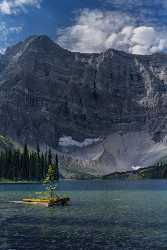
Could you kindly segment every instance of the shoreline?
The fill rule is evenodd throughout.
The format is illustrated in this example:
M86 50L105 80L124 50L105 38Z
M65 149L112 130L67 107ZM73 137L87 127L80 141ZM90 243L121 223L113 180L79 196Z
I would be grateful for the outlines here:
M36 181L17 181L7 180L3 179L5 180L0 180L0 185L5 184L42 184L42 182Z
M82 176L77 176L69 178L60 178L60 180L76 181L87 180L130 180L136 180L155 179L162 179L167 180L167 170L166 166L162 167L156 166L150 166L152 167L143 168L136 170L124 172L117 172L102 176L86 176L80 175ZM43 184L43 181L27 180L17 180L3 179L4 178L0 179L0 184Z

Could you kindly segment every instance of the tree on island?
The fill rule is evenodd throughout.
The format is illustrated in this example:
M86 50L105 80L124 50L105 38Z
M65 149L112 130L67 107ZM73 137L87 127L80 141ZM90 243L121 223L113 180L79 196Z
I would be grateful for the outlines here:
M58 197L55 191L56 191L57 185L57 183L59 179L58 161L58 157L56 154L56 157L55 164L52 164L52 157L50 158L51 162L50 160L50 166L49 164L47 173L46 178L45 178L43 183L47 185L46 189L47 189L49 197L49 199L53 199L58 198ZM49 155L51 155L50 153Z

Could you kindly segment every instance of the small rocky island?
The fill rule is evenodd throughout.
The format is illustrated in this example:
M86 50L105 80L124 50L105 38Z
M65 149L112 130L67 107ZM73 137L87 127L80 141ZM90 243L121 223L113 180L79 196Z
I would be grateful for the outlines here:
M58 182L59 178L58 169L58 162L57 160L56 165L49 164L47 174L46 176L43 182L43 183L46 187L45 188L46 190L47 191L38 193L39 197L37 198L32 197L28 198L24 198L22 201L26 204L45 205L49 207L60 206L58 205L64 206L68 205L70 200L70 198L68 197L64 197L60 196L56 193L56 189L58 184L56 181Z

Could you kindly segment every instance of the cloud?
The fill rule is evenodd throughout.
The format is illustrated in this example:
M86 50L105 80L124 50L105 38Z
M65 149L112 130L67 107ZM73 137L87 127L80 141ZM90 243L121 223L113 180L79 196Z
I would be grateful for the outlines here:
M165 26L166 24L167 26L167 1L165 0L97 0L102 3L103 8L109 9L117 11L121 11L125 13L134 17L141 24L145 24L146 22L148 26L152 24L157 25L162 25L163 22Z
M87 52L100 52L112 48L136 54L149 54L167 49L167 33L162 29L158 29L152 26L142 25L137 24L135 19L127 15L122 13L109 11L91 10L86 9L80 12L78 16L77 16L73 25L60 30L59 29L58 35L57 42L62 46L72 51Z
M10 27L9 27L4 23L6 22L1 22L0 25L0 53L4 53L5 50L8 45L9 45L10 41L10 36L14 34L15 34L15 36L21 32L22 30L22 26Z
M41 1L43 0L2 0L0 3L0 12L6 15L16 14L20 12L21 10L24 11L25 11L26 7L30 7L29 6L33 7L40 8L41 4Z
M133 43L141 44L141 45L149 47L153 44L152 43L156 38L156 33L153 27L146 27L142 26L142 27L135 28L133 31L133 35L131 40L132 40Z

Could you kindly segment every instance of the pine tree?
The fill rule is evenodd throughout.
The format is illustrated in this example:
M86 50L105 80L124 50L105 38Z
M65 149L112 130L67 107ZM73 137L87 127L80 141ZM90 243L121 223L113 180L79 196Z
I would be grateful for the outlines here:
M29 173L29 151L27 145L27 144L24 145L23 158L23 173L24 179L29 179L30 175L29 177L30 174Z
M59 180L59 163L58 156L56 153L55 162L55 179Z
M55 167L53 165L49 165L48 168L47 175L45 179L44 180L44 184L48 185L47 186L47 190L48 190L49 197L51 200L55 198L57 196L55 192L56 187L55 182L56 181L55 178Z
M48 156L48 165L52 165L52 154L51 149L49 149Z

